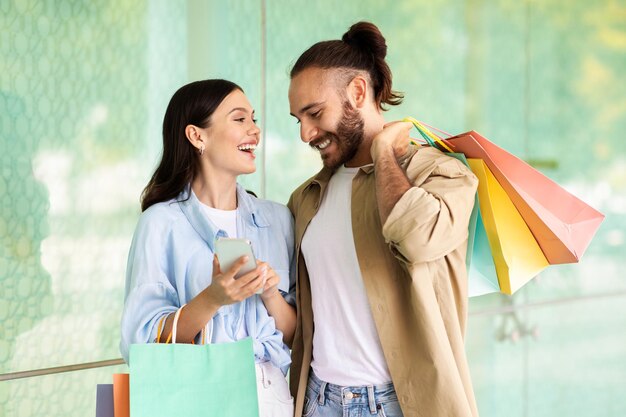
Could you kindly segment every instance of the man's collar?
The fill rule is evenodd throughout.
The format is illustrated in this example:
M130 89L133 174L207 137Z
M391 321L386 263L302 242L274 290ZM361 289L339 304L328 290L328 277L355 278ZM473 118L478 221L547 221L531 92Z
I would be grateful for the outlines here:
M335 169L329 168L324 166L317 174L310 179L309 184L310 185L314 183L318 184L323 187L324 186L329 182L331 178L335 171Z

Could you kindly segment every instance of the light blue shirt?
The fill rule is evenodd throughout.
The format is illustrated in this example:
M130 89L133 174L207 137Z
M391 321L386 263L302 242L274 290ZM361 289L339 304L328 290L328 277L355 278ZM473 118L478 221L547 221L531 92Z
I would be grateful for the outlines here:
M130 344L155 342L159 320L172 313L195 297L211 284L214 243L217 237L227 237L225 232L217 228L203 212L199 201L189 186L177 198L151 206L141 215L131 245L127 267L124 311L122 316L120 350L127 363ZM280 277L279 291L291 305L295 304L295 285L293 217L284 205L250 196L241 186L237 185L238 212L237 225L238 236L251 240L255 257L268 263ZM256 362L271 361L273 365L286 372L291 361L288 347L283 342L282 333L276 329L274 320L268 313L260 297L255 295L241 302L221 307L207 326L212 326L210 343L230 342L249 336L253 339Z

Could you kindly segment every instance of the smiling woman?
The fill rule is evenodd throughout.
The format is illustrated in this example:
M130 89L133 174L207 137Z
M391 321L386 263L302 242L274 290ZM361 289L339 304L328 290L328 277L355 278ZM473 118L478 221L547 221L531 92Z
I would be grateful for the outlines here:
M237 175L253 173L256 169L254 152L260 139L260 131L254 118L254 111L244 93L239 89L233 89L224 99L204 127L200 126L188 125L185 131L186 136L192 145L203 153L206 148L206 157L200 159L202 169L203 181L213 183L215 187L233 182ZM231 200L222 202L215 201L211 204L224 204L227 208L234 209L235 205L233 188L231 188ZM211 198L220 198L225 195L221 193ZM243 159L241 152L245 155Z
M142 212L155 203L168 200L179 195L192 180L204 177L202 173L213 169L210 159L203 154L207 146L218 149L228 144L221 140L208 140L210 126L213 137L227 137L244 133L237 127L243 124L245 117L240 116L247 108L233 108L233 104L244 102L250 108L249 104L242 89L234 83L224 80L206 80L188 84L180 88L170 100L163 122L163 153L160 163L142 194ZM247 170L254 173L255 168L253 163ZM258 138L258 130L252 134ZM210 152L217 157L218 152ZM217 170L216 174L220 176L221 172ZM231 199L235 195L231 190Z
M254 110L240 87L227 80L204 80L185 85L174 94L168 105L163 124L163 155L159 165L143 193L141 214L130 251L126 280L126 298L121 329L121 353L127 361L130 344L167 342L172 333L174 317L180 316L176 333L178 343L198 343L233 342L249 337L254 341L256 366L260 416L292 416L293 407L285 376L291 361L287 344L291 343L295 327L295 283L291 271L293 262L293 227L290 212L282 205L253 197L237 184L238 176L256 171L254 152L259 141L260 130L254 118ZM224 237L240 237L251 241L257 260L257 268L235 279L235 275L248 259L244 255L229 269L222 270L215 254L215 241Z

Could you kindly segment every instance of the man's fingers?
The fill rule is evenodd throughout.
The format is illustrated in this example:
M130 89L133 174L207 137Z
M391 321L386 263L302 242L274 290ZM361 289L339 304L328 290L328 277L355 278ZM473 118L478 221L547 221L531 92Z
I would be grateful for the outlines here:
M410 122L402 121L396 120L398 121L387 122L389 123L384 124L383 129L404 129L408 131L409 131L413 128L413 124Z
M401 121L397 122L397 125L391 127L397 129L398 133L399 132L405 131L407 133L413 128L413 124L409 122L404 122Z

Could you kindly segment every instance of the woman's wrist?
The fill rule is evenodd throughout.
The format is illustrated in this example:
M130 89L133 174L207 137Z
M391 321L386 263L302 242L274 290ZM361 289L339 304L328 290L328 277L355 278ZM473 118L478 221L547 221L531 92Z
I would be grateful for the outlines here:
M203 295L202 300L203 300L203 304L208 310L212 311L216 311L223 306L219 301L219 300L211 290L210 286L203 291Z
M273 299L278 296L281 296L279 290L275 287L266 290L260 295L263 301L268 301Z

